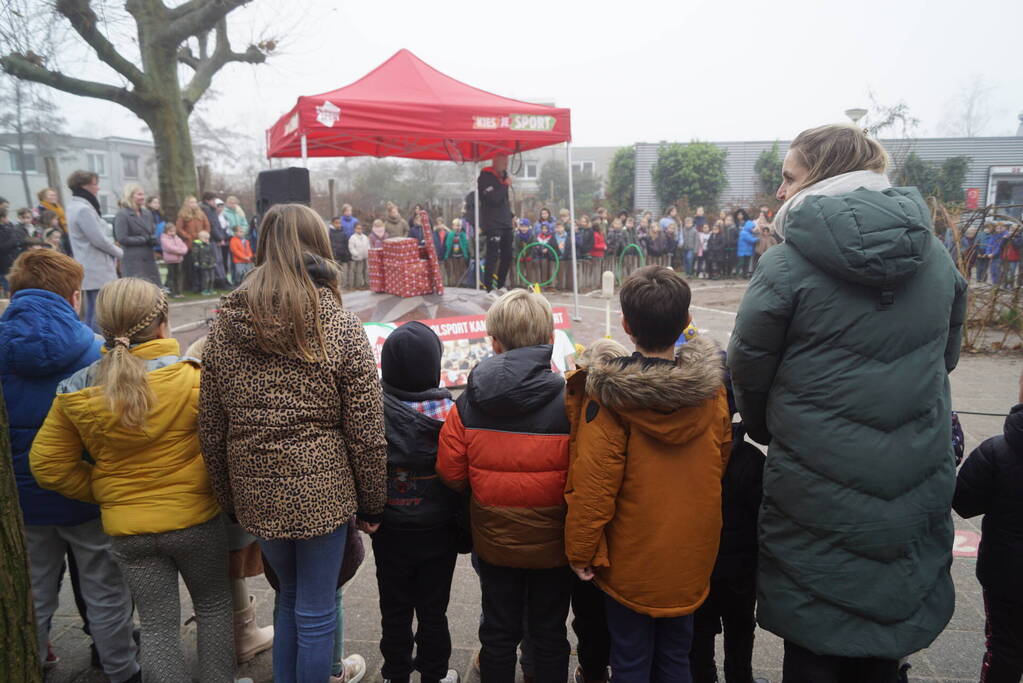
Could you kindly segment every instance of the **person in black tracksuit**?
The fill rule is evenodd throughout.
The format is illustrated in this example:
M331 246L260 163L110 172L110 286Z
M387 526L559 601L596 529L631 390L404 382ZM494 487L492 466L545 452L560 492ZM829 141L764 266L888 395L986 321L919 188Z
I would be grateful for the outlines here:
M765 457L759 449L744 440L745 433L740 423L733 428L733 448L722 482L722 531L718 557L712 574L710 592L707 599L695 613L693 638L690 653L690 665L694 683L714 683L718 681L715 659L715 636L724 630L724 670L726 683L748 683L752 681L752 660L755 624L756 582L758 544L757 533L758 510L761 502L763 473Z
M513 216L509 196L509 190L512 181L507 171L508 159L506 155L499 155L494 157L492 165L482 169L478 181L480 221L483 236L486 242L484 277L484 286L487 291L504 288L506 278L512 261L513 241Z
M459 542L457 517L462 497L444 485L435 472L439 433L453 404L450 393L440 387L442 344L434 332L420 322L410 322L396 329L387 339L382 347L381 362L386 437L388 446L388 499L380 529L372 536L382 622L381 650L384 660L381 677L393 682L407 682L415 669L423 682L457 681L457 674L447 668L452 648L446 613ZM418 626L413 637L413 614ZM413 644L417 653L413 661Z
M982 683L1019 683L1023 675L1023 531L1023 387L1021 387L1020 403L1012 408L1004 423L1003 434L986 440L969 455L959 471L953 501L954 510L965 519L984 513L976 573L982 587L986 618L987 648L983 660L980 678Z

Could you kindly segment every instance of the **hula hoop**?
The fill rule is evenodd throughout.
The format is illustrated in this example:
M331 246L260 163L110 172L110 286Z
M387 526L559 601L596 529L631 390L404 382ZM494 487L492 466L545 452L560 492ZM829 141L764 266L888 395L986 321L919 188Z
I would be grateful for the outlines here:
M622 282L621 273L623 261L625 256L630 249L635 250L639 257L640 261L640 267L644 267L646 264L646 257L639 245L633 242L626 245L620 254L616 266L616 279L619 285Z
M521 281L528 286L535 284L541 287L549 286L555 279L558 273L560 266L560 258L558 255L557 250L548 243L539 242L537 241L525 245L516 259L516 271ZM531 283L524 275L521 269L521 261L523 257L529 249L536 246L541 246L546 248L554 255L555 263L555 268L550 278L546 281L538 283Z

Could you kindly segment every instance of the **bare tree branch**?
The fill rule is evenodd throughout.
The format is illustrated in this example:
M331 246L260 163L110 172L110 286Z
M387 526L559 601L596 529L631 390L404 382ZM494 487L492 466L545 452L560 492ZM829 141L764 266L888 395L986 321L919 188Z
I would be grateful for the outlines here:
M212 54L205 59L199 61L192 79L182 92L182 97L185 103L186 108L190 111L210 86L213 76L229 62L241 62L255 64L266 62L266 54L254 45L250 45L246 51L241 53L232 51L227 34L227 24L226 19L221 19L216 26L216 46Z
M99 20L92 8L90 0L58 0L56 4L57 11L68 19L74 29L95 51L97 55L101 60L127 79L138 88L144 88L145 77L137 67L122 56L113 45L99 29Z
M168 11L169 24L162 32L163 41L177 45L189 37L204 34L214 27L232 11L250 2L252 0L190 0L182 5Z
M188 45L182 45L177 52L177 58L179 62L188 66L194 70L198 69L200 63L200 59L195 57L191 49Z
M10 54L0 58L0 67L9 74L21 79L46 85L71 94L108 100L124 106L137 114L144 108L141 99L133 92L125 88L103 83L73 78L59 72L47 69L38 63L21 54Z

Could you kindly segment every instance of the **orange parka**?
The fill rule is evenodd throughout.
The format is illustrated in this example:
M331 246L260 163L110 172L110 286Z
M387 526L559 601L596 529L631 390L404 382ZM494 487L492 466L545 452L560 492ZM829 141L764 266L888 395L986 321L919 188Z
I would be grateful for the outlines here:
M637 357L615 359L572 374L567 382L566 405L571 425L569 474L567 484L566 554L572 566L593 566L597 585L609 596L634 611L654 617L674 617L693 613L706 598L719 544L721 525L721 482L731 447L731 421L723 379L723 357L715 343L699 336L681 349L675 362Z

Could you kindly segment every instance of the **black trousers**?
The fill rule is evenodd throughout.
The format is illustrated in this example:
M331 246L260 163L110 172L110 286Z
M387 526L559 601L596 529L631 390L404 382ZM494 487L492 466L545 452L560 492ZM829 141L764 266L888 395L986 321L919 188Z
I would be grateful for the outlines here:
M715 638L718 633L724 632L724 670L726 683L749 683L752 679L752 659L754 642L756 589L755 574L735 580L712 580L709 597L694 614L694 635L689 657L694 683L714 683L718 681L715 659Z
M457 530L453 527L438 530L416 531L389 530L383 526L372 538L379 594L382 628L380 648L384 661L381 673L383 678L394 681L407 681L414 670L418 671L424 683L441 680L447 673L452 646L446 614L457 553ZM417 622L416 632L412 631L413 615ZM416 650L413 660L413 645Z
M610 656L611 645L607 622L605 606L605 594L591 581L586 582L574 577L571 601L573 616L571 624L578 640L577 651L579 663L586 681L606 680Z
M484 277L484 285L487 291L497 288L504 288L505 283L513 256L512 252L514 235L512 229L506 229L482 235L486 241Z
M986 646L980 678L980 683L1019 683L1023 677L1023 603L1017 600L1008 600L984 591Z
M481 582L483 617L479 632L482 648L480 656L481 678L488 683L515 683L517 648L523 636L523 619L527 620L530 640L534 651L534 675L537 683L563 683L567 682L570 650L566 625L574 578L568 567L545 569L525 569L497 566L478 559Z
M787 640L784 644L783 683L896 683L900 661L874 658L856 658L826 655L818 655Z

